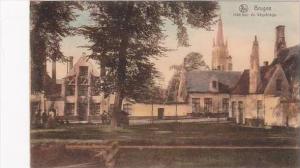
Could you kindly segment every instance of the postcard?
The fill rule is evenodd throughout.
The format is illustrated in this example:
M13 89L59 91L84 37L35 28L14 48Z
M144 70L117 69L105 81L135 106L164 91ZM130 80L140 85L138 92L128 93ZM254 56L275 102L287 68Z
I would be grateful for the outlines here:
M300 113L300 21L300 1L30 1L30 115L30 156L31 168L145 168L228 167L232 168L247 167L265 168L270 167L300 167L300 143L299 139Z

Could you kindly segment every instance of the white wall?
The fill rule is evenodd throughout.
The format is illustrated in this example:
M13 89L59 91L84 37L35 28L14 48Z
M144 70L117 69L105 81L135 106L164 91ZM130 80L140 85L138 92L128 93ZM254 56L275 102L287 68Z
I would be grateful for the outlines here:
M219 94L209 93L190 93L188 103L189 101L190 111L191 113L192 111L192 98L200 98L200 108L203 112L204 106L204 98L212 98L212 101L213 107L212 111L216 113L218 112L222 112L223 111L222 104L223 98L229 98L229 112L230 110L230 96L229 94L225 94L217 93Z
M158 116L158 108L164 108L164 116L176 116L176 105L174 104L169 105L163 104L153 104L153 113L152 110L152 104L136 103L137 104L132 104L132 112L130 116L133 117L145 117ZM191 110L191 106L190 108L188 104L178 104L177 107L177 116L186 116Z
M257 119L257 100L262 100L263 102L264 114L264 119L265 125L270 126L286 126L286 121L288 117L289 127L299 127L300 125L299 120L300 122L300 106L298 101L298 103L290 104L283 104L282 102L283 100L279 97L268 95L258 94L254 94L252 95L243 96L241 95L232 95L231 99L231 103L233 101L239 102L237 101L243 101L244 105L243 124L245 124L245 119ZM236 110L237 114L236 118L236 122L239 123L238 119L239 115L237 108ZM232 116L232 111L230 107L230 116ZM294 107L294 109L293 110L290 108Z

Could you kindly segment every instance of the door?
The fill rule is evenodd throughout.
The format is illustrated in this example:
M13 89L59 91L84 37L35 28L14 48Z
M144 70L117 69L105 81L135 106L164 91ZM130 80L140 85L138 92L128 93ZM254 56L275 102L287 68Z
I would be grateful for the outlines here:
M82 121L87 120L87 104L83 103L80 103L78 109L79 120Z
M244 102L240 101L238 103L238 114L239 112L238 122L239 124L243 124L243 118L244 108L243 103Z
M164 108L158 108L158 119L163 119L164 117Z
M236 110L236 103L234 100L232 103L231 109L232 108L231 112L232 110L232 118L236 118L237 117Z

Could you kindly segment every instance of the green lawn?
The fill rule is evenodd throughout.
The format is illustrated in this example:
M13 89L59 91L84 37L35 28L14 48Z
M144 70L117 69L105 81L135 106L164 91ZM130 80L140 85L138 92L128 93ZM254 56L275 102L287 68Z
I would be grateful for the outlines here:
M65 126L55 129L37 129L31 130L31 139L33 144L37 144L54 140L87 142L85 141L114 140L118 140L121 145L129 146L134 145L169 145L173 146L177 145L204 146L212 147L221 146L233 146L237 147L242 146L266 146L273 147L288 146L293 147L299 144L299 130L282 128L272 129L247 128L232 124L220 123L168 123L164 124L147 125L131 126L125 129L112 130L108 127L104 127L99 125L73 125ZM231 149L217 149L213 148L207 149L176 148L166 149L141 149L133 147L134 148L120 148L116 162L116 168L180 168L209 167L219 167L238 168L243 167L268 168L292 168L300 166L300 149L272 149L250 148L243 149L239 148ZM93 157L95 151L89 149L65 150L58 143L51 148L40 148L39 145L32 146L31 155L32 168L50 167L72 165L85 163L81 168L90 168L103 167L103 163Z
M65 126L55 129L36 129L31 131L31 137L32 141L50 139L66 139L89 140L104 140L109 139L118 140L120 144L127 145L198 145L241 146L292 146L299 145L299 130L282 128L273 129L251 128L241 127L233 124L223 123L163 123L165 124L145 125L133 126L123 129L111 130L110 128L97 125L75 125Z
M255 149L145 149L141 150L137 149L128 149L120 151L120 155L117 161L117 167L120 168L198 168L209 167L218 168L222 167L229 168L275 168L295 168L300 166L299 154L300 150L263 149L259 150Z

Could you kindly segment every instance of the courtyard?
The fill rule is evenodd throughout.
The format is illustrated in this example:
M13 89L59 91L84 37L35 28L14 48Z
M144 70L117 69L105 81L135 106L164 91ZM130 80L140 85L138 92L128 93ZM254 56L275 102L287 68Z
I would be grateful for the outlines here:
M274 128L270 129L242 127L234 124L221 122L205 123L175 123L160 123L129 126L130 127L112 130L107 126L92 124L72 124L54 129L35 129L31 130L31 141L32 145L50 143L59 145L70 142L82 143L87 142L96 144L105 140L113 140L119 143L119 148L118 156L116 160L116 167L156 167L160 168L169 167L299 167L300 163L299 158L299 130L286 128ZM93 156L93 152L84 149L72 151L60 150L55 149L48 153L58 157L49 156L44 158L48 158L47 162L41 162L37 156L40 152L35 149L31 151L32 153L32 167L43 167L43 163L49 167L60 167L73 165L73 167L99 167L100 163Z

